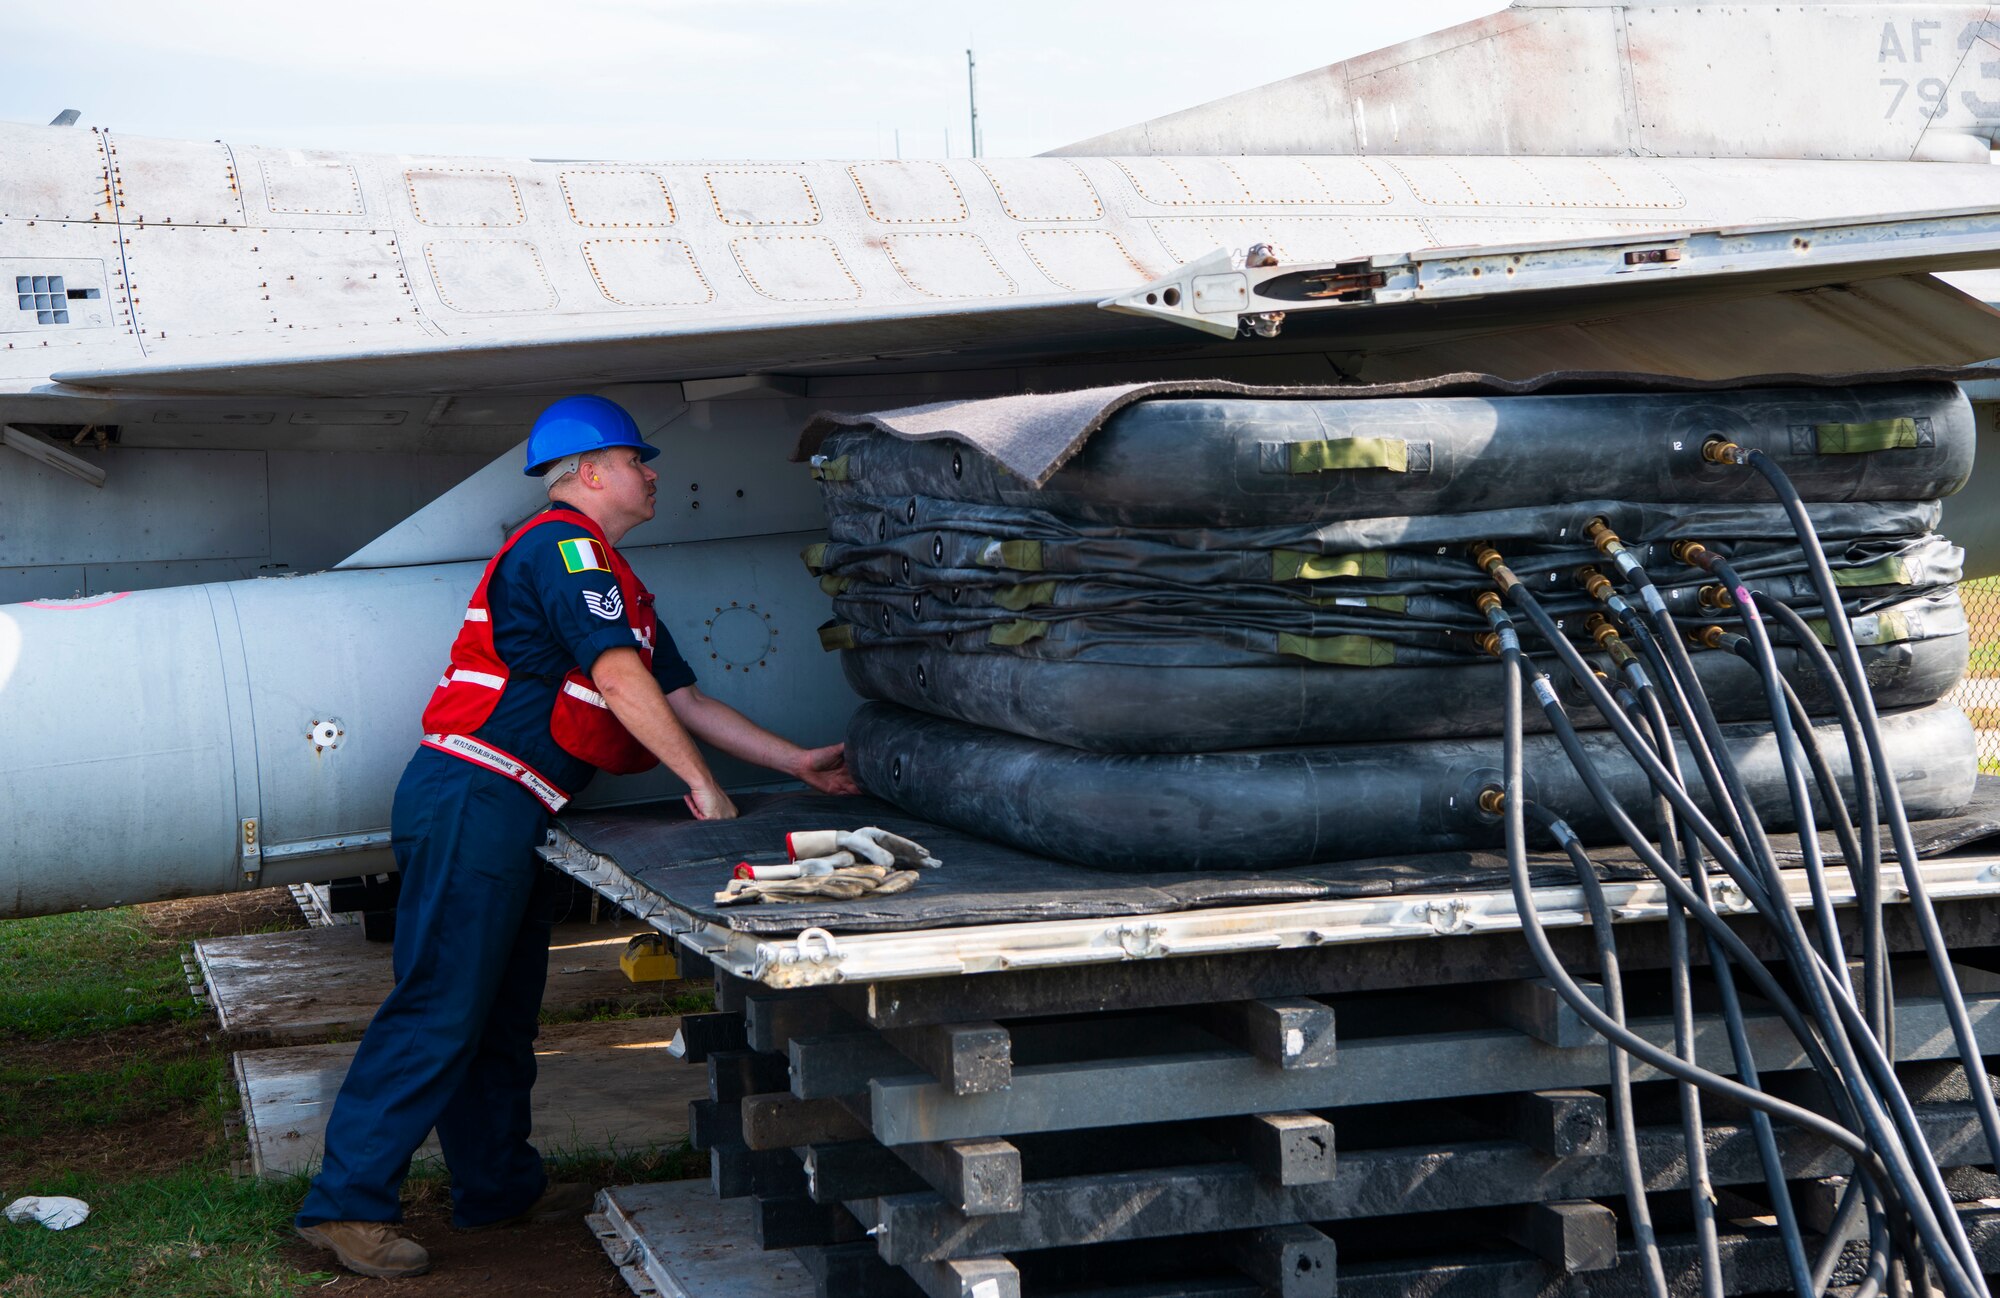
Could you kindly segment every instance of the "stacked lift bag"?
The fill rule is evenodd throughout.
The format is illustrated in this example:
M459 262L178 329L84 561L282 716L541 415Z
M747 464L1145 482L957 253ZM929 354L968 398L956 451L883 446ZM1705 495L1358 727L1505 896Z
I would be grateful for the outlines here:
M1500 778L1503 681L1474 598L1493 587L1468 550L1489 541L1606 672L1580 570L1618 571L1585 534L1601 518L1649 570L1683 630L1736 624L1718 581L1674 558L1672 542L1692 539L1729 557L1753 588L1824 624L1792 527L1758 474L1703 459L1702 444L1717 436L1775 455L1808 503L1861 648L1912 819L1950 814L1970 800L1976 762L1970 723L1943 699L1967 664L1967 626L1956 588L1963 554L1937 532L1941 498L1963 485L1972 465L1975 426L1968 401L1949 383L1900 383L1848 388L1361 399L1205 397L1144 400L1117 412L1039 489L963 441L900 439L872 427L836 431L813 458L829 519L829 540L804 555L835 607L820 635L866 702L849 727L850 758L866 788L914 814L1053 857L1111 870L1239 870L1498 846L1503 828L1477 801ZM1791 823L1762 688L1752 666L1725 650L1694 648L1697 667L1768 826ZM1610 841L1613 831L1549 735L1529 736L1525 770L1534 799L1560 812L1587 841ZM1645 779L1606 731L1584 736L1624 804L1646 807ZM1807 708L1823 718L1827 691L1781 628L1772 628L1780 665ZM1528 640L1581 727L1603 723L1541 647ZM1821 744L1845 785L1847 749L1829 724Z

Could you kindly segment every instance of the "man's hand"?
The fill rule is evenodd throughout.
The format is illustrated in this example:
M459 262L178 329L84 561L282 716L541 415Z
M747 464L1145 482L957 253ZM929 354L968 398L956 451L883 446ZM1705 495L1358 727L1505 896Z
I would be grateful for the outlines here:
M858 795L862 790L844 761L844 744L835 744L801 752L792 774L811 787L822 792L839 795Z
M684 796L684 803L695 818L701 820L730 819L737 818L738 812L731 799L718 786L711 785L692 791Z

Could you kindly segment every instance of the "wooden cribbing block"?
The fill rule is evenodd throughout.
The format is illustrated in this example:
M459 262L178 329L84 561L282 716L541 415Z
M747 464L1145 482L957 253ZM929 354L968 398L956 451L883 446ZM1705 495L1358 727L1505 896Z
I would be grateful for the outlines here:
M1514 1138L1551 1157L1596 1156L1608 1152L1608 1108L1604 1097L1592 1091L1576 1089L1516 1093L1502 1097L1505 1124Z
M817 1282L817 1293L827 1298L923 1298L923 1290L900 1268L884 1262L871 1242L862 1241L848 1244L799 1247L793 1254Z
M782 1056L746 1050L710 1051L706 1060L711 1098L723 1102L739 1101L749 1095L785 1090L789 1082L786 1061Z
M1548 1264L1564 1274L1605 1270L1618 1265L1616 1216L1608 1207L1590 1200L1567 1200L1514 1207L1506 1215L1505 1231L1511 1239L1540 1256Z
M798 1159L788 1150L752 1151L739 1143L716 1145L709 1150L711 1187L718 1199L738 1198L753 1194L768 1197L806 1194L807 1182Z
M1012 1042L1009 1030L996 1022L985 1021L889 1030L881 1034L894 1048L959 1095L1005 1090L1010 1085L1012 1073Z
M865 1238L863 1229L845 1208L836 1204L818 1204L803 1195L753 1198L753 1234L760 1247L766 1250L847 1243Z
M830 1098L864 1092L876 1076L916 1076L921 1070L875 1032L860 1031L796 1036L789 1040L789 1087L794 1095L804 1099Z
M698 1099L689 1102L689 1142L695 1150L709 1150L724 1144L741 1144L742 1121L738 1102L719 1101L712 1099Z
M1299 1224L1267 1227L1229 1235L1226 1247L1231 1263L1262 1286L1268 1298L1335 1298L1338 1291L1336 1241L1309 1225Z
M1003 1257L989 1257L906 1264L904 1269L930 1298L1020 1298L1022 1293L1020 1276L1014 1265Z
M954 1210L967 1217L1018 1213L1023 1203L1023 1172L1020 1152L1011 1142L995 1139L969 1139L927 1144L912 1144L893 1147L893 1152L932 1187Z
M785 1055L788 1043L794 1036L807 1036L853 1030L859 1026L824 997L789 994L755 994L744 997L743 1010L748 1044L751 1049Z
M1252 1115L1222 1120L1220 1125L1234 1153L1264 1178L1280 1186L1315 1184L1333 1181L1337 1165L1333 1124L1309 1111Z
M892 1151L869 1139L808 1146L802 1152L807 1193L818 1203L839 1203L896 1194L920 1192L932 1188L926 1180Z
M1545 977L1476 985L1468 990L1476 1002L1497 1020L1547 1044L1561 1048L1573 1048L1603 1044L1603 1040L1558 994L1553 983ZM1604 1004L1601 985L1578 978L1577 983L1597 1006Z
M1284 1068L1311 1068L1332 1065L1336 1058L1335 1012L1332 1007L1309 997L1234 1001L1202 1007L1198 1014L1204 1028L1259 1057Z
M870 1135L867 1125L834 1100L801 1100L786 1092L749 1096L741 1102L741 1142L752 1150L772 1150L866 1138Z
M743 1016L739 1013L717 1012L683 1016L669 1051L686 1062L703 1063L711 1052L721 1050L743 1050L747 1048Z

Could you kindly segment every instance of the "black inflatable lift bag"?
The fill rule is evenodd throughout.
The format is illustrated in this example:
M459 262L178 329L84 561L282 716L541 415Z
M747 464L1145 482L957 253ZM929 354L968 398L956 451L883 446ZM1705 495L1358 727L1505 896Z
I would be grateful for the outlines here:
M838 933L889 932L995 923L1118 917L1236 905L1508 888L1505 861L1494 852L1451 852L1290 869L1219 873L1181 870L1110 875L993 844L909 815L876 799L798 793L738 796L739 819L694 822L677 801L627 808L566 811L558 821L584 848L614 860L641 888L686 912L738 932L789 936L815 926ZM793 831L874 824L913 838L940 853L946 865L924 873L914 890L887 897L717 907L712 900L739 861L781 861L785 834ZM1988 841L2000 834L2000 778L1981 776L1973 803L1955 817L1912 824L1919 851L1925 858ZM1536 885L1573 883L1574 875L1562 854L1539 850L1530 856ZM1623 847L1592 852L1600 875L1635 878L1645 872ZM1774 833L1771 844L1783 863L1800 857L1796 837ZM1833 834L1821 834L1822 852L1830 862L1840 857Z
M1447 666L1345 668L1298 662L1264 666L1172 667L1043 660L1004 653L963 653L924 643L842 651L842 666L849 684L861 696L1076 748L1100 751L1189 753L1236 748L1394 738L1437 738L1499 734L1502 725L1501 670L1497 659ZM1941 698L1961 678L1967 657L1967 636L1961 635L1865 647L1861 651L1876 701L1883 709L1916 706ZM1730 652L1697 650L1692 656L1705 693L1725 721L1768 716L1760 679L1749 665ZM1831 706L1818 673L1799 663L1799 650L1780 641L1775 650L1783 671L1810 712L1822 713ZM1572 686L1561 694L1578 726L1602 724L1582 694ZM1524 719L1536 732L1547 728L1541 710L1528 706Z
M1501 825L1476 806L1479 792L1500 782L1501 741L1497 738L1383 742L1171 754L1096 754L918 713L892 704L867 703L849 721L847 758L862 786L912 814L1031 851L1106 870L1156 870L1169 863L1210 870L1280 868L1401 853L1411 854L1495 846L1502 841ZM1939 703L1882 717L1882 734L1911 819L1952 815L1970 800L1978 760L1972 726L1954 705ZM1524 765L1530 797L1565 818L1586 843L1613 841L1613 832L1552 736L1530 735ZM1792 823L1781 768L1768 724L1736 723L1724 729L1760 818L1775 829ZM1619 802L1639 815L1650 806L1650 786L1612 733L1600 731L1581 736ZM1847 789L1847 750L1836 725L1817 728L1828 764ZM1682 769L1695 770L1692 756L1683 750Z
M1230 526L1498 509L1596 497L1718 503L1770 500L1770 489L1754 471L1705 462L1701 444L1717 435L1776 457L1806 500L1929 499L1956 491L1971 470L1975 429L1970 403L1954 384L1930 382L1819 389L1748 389L1719 393L1641 393L1387 398L1367 400L1204 397L1143 400L1116 413L1038 490L964 442L906 441L878 431L841 431L824 438L815 457L830 497L855 489L871 496L917 495L999 503L1125 526Z

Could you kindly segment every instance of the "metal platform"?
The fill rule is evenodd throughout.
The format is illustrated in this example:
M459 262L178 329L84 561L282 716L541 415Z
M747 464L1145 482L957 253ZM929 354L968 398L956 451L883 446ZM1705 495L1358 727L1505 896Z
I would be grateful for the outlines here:
M718 1012L685 1018L675 1052L706 1069L706 1097L690 1104L690 1140L709 1152L715 1198L746 1201L750 1238L765 1251L793 1251L819 1298L1109 1298L1629 1294L1646 1291L1611 1131L1608 1049L1539 977L1509 891L1462 887L1255 904L1187 905L1160 912L861 932L747 932L703 904L680 865L677 899L558 828L542 855L713 965ZM2000 1267L2000 1181L1977 1165L1986 1155L1975 1112L1954 1084L1953 1046L1905 893L1885 887L1885 943L1896 956L1896 1064L1987 1270ZM1938 855L1919 866L1960 974L1981 1052L2000 1053L2000 859L1976 847ZM1718 1105L1707 1116L1708 1179L1717 1196L1724 1292L1749 1295L1788 1285L1756 1140L1740 1112ZM1633 1066L1646 1195L1672 1286L1692 1286L1697 1269L1675 1083ZM1671 1049L1664 892L1651 880L1609 879L1630 1028ZM1823 1140L1785 1128L1779 1142L1787 1197L1815 1230L1850 1163ZM1777 1016L1751 1005L1744 1026L1764 1087L1792 1095L1809 1085L1805 1056ZM1582 897L1573 883L1546 882L1531 895L1567 968L1595 968ZM1723 1020L1707 1011L1695 1016L1694 1053L1704 1067L1734 1073ZM1726 887L1722 906L1753 953L1778 954L1765 925ZM633 1225L632 1277L653 1275L673 1248ZM1835 869L1838 922L1851 927L1856 898ZM1835 1284L1858 1281L1862 1244L1843 1253ZM1802 871L1782 875L1796 903L1811 907Z

